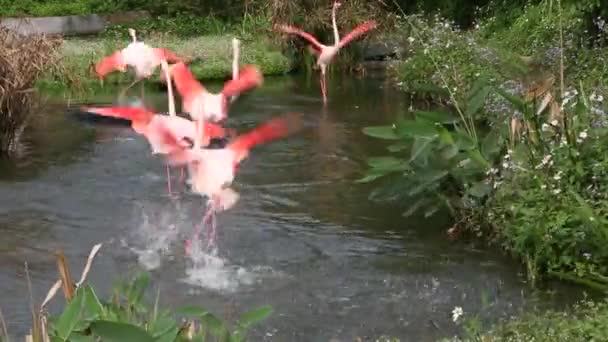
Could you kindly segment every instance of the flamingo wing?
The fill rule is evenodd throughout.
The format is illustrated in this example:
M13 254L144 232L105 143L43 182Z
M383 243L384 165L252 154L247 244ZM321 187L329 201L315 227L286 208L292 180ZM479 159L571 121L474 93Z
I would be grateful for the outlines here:
M168 49L160 48L154 48L153 50L156 56L167 61L167 63L175 63L184 62L184 59L176 54L172 51Z
M175 84L176 89L183 98L190 98L200 93L201 92L206 91L203 85L196 79L192 73L188 68L183 62L179 62L169 67L169 72Z
M101 78L105 77L108 74L116 70L122 72L126 72L126 65L121 51L116 51L110 55L103 58L95 65L95 71L97 75Z
M137 107L85 107L87 106L81 108L82 111L96 114L104 116L125 119L131 120L133 122L148 122L152 119L155 114L148 110L143 108Z
M239 72L239 78L230 80L226 82L224 87L222 90L222 94L228 97L232 96L237 95L253 88L260 86L263 82L263 76L260 70L256 66L250 65L245 65Z
M339 48L341 48L349 43L354 40L358 38L369 31L377 27L377 23L374 21L368 21L361 24L354 29L342 38L338 44Z
M269 142L291 134L300 128L301 124L299 115L294 113L289 113L289 114L276 118L270 120L258 126L249 132L235 138L233 142L226 147L236 153L235 166L243 159L247 156L249 150L257 145Z
M325 46L318 41L314 36L294 26L290 25L277 25L276 28L284 33L293 34L297 35L306 40L310 43L312 48L317 51L321 52Z

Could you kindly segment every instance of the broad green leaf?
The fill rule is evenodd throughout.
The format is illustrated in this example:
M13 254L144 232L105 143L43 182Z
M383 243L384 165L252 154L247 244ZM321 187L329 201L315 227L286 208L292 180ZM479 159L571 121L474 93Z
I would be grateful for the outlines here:
M489 86L485 86L476 93L471 97L468 100L466 111L467 116L471 116L476 113L482 108L489 93L492 87Z
M436 111L417 111L413 114L415 114L417 119L423 119L430 122L444 124L452 124L457 122L461 119L448 112Z
M150 281L150 274L147 272L141 272L136 278L132 285L130 287L129 291L128 300L131 305L139 304Z
M272 306L267 305L249 311L243 314L240 318L238 324L242 327L247 328L253 324L264 320L268 318L272 314L273 310Z
M382 171L378 172L377 170L375 173L373 171L368 173L364 176L363 177L356 180L354 181L357 183L367 183L371 182L388 174L388 172Z
M174 342L179 332L179 327L175 326L159 336L156 337L155 342Z
M404 137L408 136L415 137L425 137L429 138L436 137L438 134L435 124L431 123L427 121L409 120L405 120L396 124L396 132L398 136Z
M483 157L478 149L473 149L475 150L471 150L467 151L467 153L471 159L472 160L485 169L489 169L491 165L489 164L487 160Z
M439 138L441 142L447 145L454 145L455 143L451 133L445 127L441 126L436 126L439 136Z
M201 317L204 315L208 313L208 311L198 306L191 305L187 305L177 309L176 312L179 315L187 317Z
M501 89L496 87L497 88L494 88L496 92L512 104L514 107L524 113L526 109L526 105L524 101L520 98L516 96L512 95Z
M150 324L148 331L156 338L166 333L176 327L178 326L175 320L167 314L160 316Z
M396 133L394 127L390 126L372 126L363 128L363 133L369 136L381 139L392 140L397 140L401 139Z
M83 306L84 293L82 290L78 290L76 296L72 298L66 307L57 320L55 328L57 333L57 336L63 340L66 341L72 332L79 321Z
M416 83L412 85L412 89L417 92L428 93L435 93L444 96L449 96L449 92L447 89L434 85L436 84L430 83Z
M434 140L433 138L424 138L420 137L422 138L416 138L413 145L412 144L412 149L410 158L409 162L415 162L419 157L423 156L431 150L432 144Z
M398 143L390 145L387 148L388 151L393 152L398 152L406 149L410 147L411 144L407 143Z
M377 169L388 170L400 170L404 169L405 161L394 157L388 156L383 157L372 157L367 159L367 164L373 168Z
M415 202L407 208L407 209L402 215L402 216L407 217L409 217L416 213L418 210L428 204L429 200L427 197L423 197Z
M91 323L90 327L93 334L101 338L102 342L123 342L127 341L132 342L154 342L155 340L148 332L136 326L130 324L119 322L115 322L103 320L98 320Z
M470 98L479 92L484 87L488 86L489 76L486 74L482 74L473 84L467 95L467 98Z
M422 181L420 184L409 191L410 196L416 195L426 190L432 185L436 183L448 175L449 173L448 171L440 170L432 170L425 173L422 177Z
M473 138L467 134L462 132L454 132L453 131L452 136L454 139L455 143L461 151L467 151L476 148L476 144Z
M475 183L468 191L469 194L477 198L482 198L489 194L492 190L492 186L484 181L480 181L480 182Z
M497 128L493 129L484 137L481 148L481 153L486 159L491 160L494 155L499 152L502 147L503 140L499 130Z
M222 321L212 314L211 313L207 313L201 317L201 322L204 323L209 330L214 336L218 337L224 335L227 331L227 329L225 325Z
M105 315L105 311L103 306L99 299L92 288L88 284L83 287L84 296L85 294L84 303L86 311L90 314L89 318L97 319L98 318L103 318Z
M96 342L94 337L90 335L85 335L81 333L73 332L69 337L69 342Z

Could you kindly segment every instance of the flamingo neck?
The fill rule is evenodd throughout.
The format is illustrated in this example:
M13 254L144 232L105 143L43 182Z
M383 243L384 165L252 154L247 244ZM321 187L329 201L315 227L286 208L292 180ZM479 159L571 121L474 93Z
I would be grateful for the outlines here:
M171 77L169 72L168 67L167 61L163 59L162 61L161 59L161 66L165 74L166 80L167 80L168 96L169 115L172 116L176 116L175 104L173 92L172 85Z
M334 34L334 45L337 46L339 45L340 38L337 26L336 17L337 4L335 1L332 10L332 23Z
M232 78L235 80L239 78L238 64L239 60L239 52L240 54L239 47L239 40L235 38L234 40L233 38L233 56L232 73L233 71Z

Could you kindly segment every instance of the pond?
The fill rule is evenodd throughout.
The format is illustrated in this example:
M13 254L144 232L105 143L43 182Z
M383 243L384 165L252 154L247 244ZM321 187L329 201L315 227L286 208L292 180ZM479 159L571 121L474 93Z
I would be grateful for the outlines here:
M183 240L202 217L202 200L179 181L179 169L173 171L173 190L180 193L177 199L167 197L165 165L160 157L152 156L147 142L126 126L95 125L74 120L64 104L48 106L48 112L34 123L28 139L32 153L20 162L3 162L0 175L0 306L12 335L22 339L30 325L29 296L23 263L28 262L35 300L39 303L58 276L52 252L62 248L77 279L91 247L98 242L104 243L89 275L89 281L107 295L114 281L143 268L151 271L154 285L160 287L161 303L173 308L186 304L198 304L221 316L230 311L238 313L269 303L275 310L273 316L250 332L251 341L333 341L373 340L382 335L400 337L402 341L429 341L456 334L460 328L452 321L451 310L460 305L466 315L478 313L490 322L532 306L554 307L579 298L580 290L551 284L550 290L557 295L532 290L523 280L520 267L494 250L448 240L445 232L450 222L442 215L429 219L418 217L403 218L397 206L369 201L371 186L353 183L365 169L365 158L382 153L383 144L362 134L362 126L387 124L407 107L407 95L391 87L389 82L382 74L362 77L332 75L328 83L329 103L322 105L317 78L298 75L266 79L263 87L237 100L226 124L242 132L277 115L289 112L304 113L305 129L298 134L255 149L239 168L234 187L242 196L234 208L218 215L218 256L208 256L206 266L195 266L184 252ZM146 97L161 110L167 109L165 92L147 90ZM114 93L98 95L89 101L107 106L113 101ZM63 301L58 295L50 308L56 311ZM482 307L482 298L487 298L488 307Z

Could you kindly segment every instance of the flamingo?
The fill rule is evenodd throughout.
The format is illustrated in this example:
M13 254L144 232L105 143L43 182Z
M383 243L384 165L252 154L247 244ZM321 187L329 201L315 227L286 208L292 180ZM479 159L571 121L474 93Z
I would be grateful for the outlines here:
M263 81L263 75L257 67L252 65L246 65L240 70L238 79L229 80L224 85L223 90L219 93L211 93L198 81L184 63L179 62L169 67L170 72L178 92L182 98L182 109L190 115L194 121L200 119L205 121L220 122L226 119L228 108L228 99L241 93L262 85Z
M257 145L269 142L293 133L301 126L298 114L292 113L272 119L237 137L225 147L220 149L201 149L196 146L189 148L180 143L179 135L167 128L163 130L162 134L164 143L172 146L172 151L165 156L172 165L188 165L190 173L192 190L204 197L208 198L207 208L200 226L196 228L192 239L186 241L186 250L191 252L191 244L194 238L198 237L201 227L209 222L208 241L208 248L215 244L216 228L215 213L229 209L235 205L239 198L239 194L231 188L239 163L247 157L251 149ZM197 135L197 139L201 139L201 135Z
M240 42L238 39L234 38L232 41L233 51L232 73L232 79L236 81L239 77L239 73L238 66L239 68L240 46ZM230 98L231 103L235 102L239 95L235 95Z
M202 141L206 146L209 142L209 139L215 137L224 137L227 132L223 127L213 123L204 123L200 139L197 139L197 127L195 123L189 120L176 115L173 95L171 81L168 75L168 66L165 60L161 64L167 76L167 80L169 104L169 115L163 115L154 113L148 109L137 107L109 107L105 108L95 107L82 107L83 111L105 116L121 118L131 120L131 125L135 132L144 135L147 139L152 149L153 154L169 153L170 146L163 144L159 129L168 129L176 135L181 143L187 145L194 141ZM171 197L171 186L169 164L166 162L167 172L167 182L168 192Z
M153 48L141 41L137 41L134 29L128 29L133 41L127 47L115 52L108 56L101 59L95 66L95 71L101 81L110 73L117 70L125 73L128 66L134 67L135 75L135 80L120 92L120 97L123 97L128 90L143 79L148 78L154 73L163 60L173 63L183 62L183 59L170 50L161 48ZM144 89L141 83L142 97Z
M317 57L316 65L321 69L321 79L320 83L324 102L327 102L326 77L326 72L329 65L342 48L349 43L371 30L377 27L376 21L366 21L356 27L341 39L340 38L336 20L336 10L341 6L341 2L335 1L332 10L332 22L334 37L334 45L326 45L321 43L312 35L294 26L281 24L276 25L275 28L285 33L298 35L309 42L309 48Z

